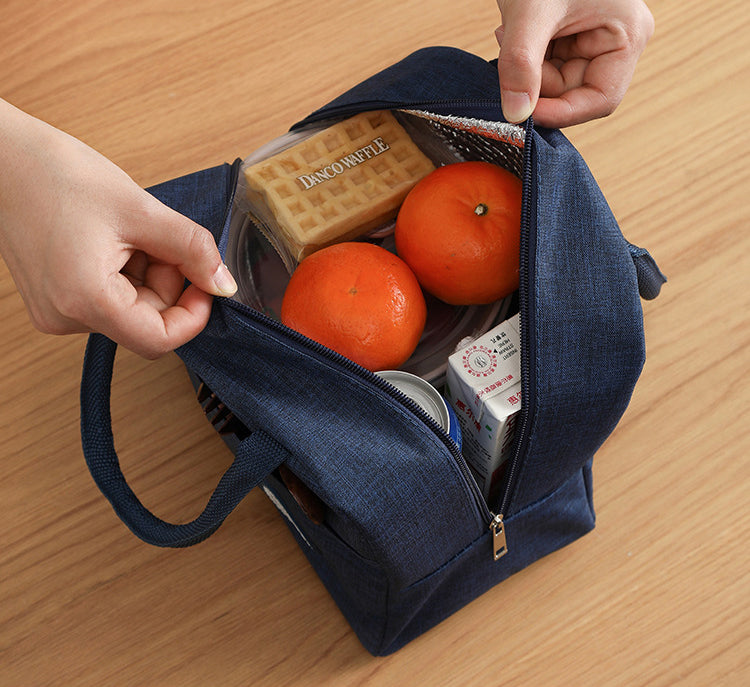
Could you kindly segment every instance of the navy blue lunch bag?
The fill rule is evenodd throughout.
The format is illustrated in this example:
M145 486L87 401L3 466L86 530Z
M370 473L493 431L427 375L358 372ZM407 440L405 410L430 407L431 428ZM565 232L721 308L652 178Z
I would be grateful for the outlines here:
M177 351L195 384L206 414L236 456L199 517L188 524L169 524L149 512L131 491L119 467L111 428L110 393L116 344L99 334L90 336L83 368L81 403L83 451L92 476L121 519L139 537L152 545L178 547L196 544L214 532L247 492L259 485L277 507L300 546L366 649L377 656L392 653L507 577L594 528L591 469L593 455L614 428L627 406L645 359L641 298L655 298L665 278L647 252L627 242L583 160L560 131L507 124L501 114L496 64L453 48L426 48L356 86L292 128L291 133L366 111L385 110L425 123L462 159L486 159L519 175L523 183L520 283L513 307L520 313L522 407L502 487L490 502L484 499L455 441L425 411L377 375L280 324L274 316L234 299L216 299L209 323L201 334ZM223 254L232 250L233 199L241 166L238 160L176 179L149 189L157 198L211 230Z

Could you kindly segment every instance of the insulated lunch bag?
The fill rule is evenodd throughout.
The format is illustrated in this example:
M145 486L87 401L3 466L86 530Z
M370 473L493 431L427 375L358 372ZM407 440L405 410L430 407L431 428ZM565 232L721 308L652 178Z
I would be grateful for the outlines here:
M233 451L234 458L200 516L188 524L169 524L147 510L128 486L119 466L111 429L110 392L116 344L99 334L91 335L85 356L81 389L82 442L85 458L94 480L127 526L144 541L159 546L184 547L208 538L249 491L258 485L277 507L300 546L364 646L375 656L395 651L513 573L593 529L591 459L624 413L645 359L641 298L655 298L665 278L647 252L627 242L582 158L559 131L507 124L501 114L496 64L453 48L426 48L367 79L291 128L289 138L363 112L386 110L428 141L443 142L439 153L463 160L485 160L502 166L523 179L520 284L505 313L520 315L522 405L501 489L485 500L455 440L418 405L381 377L279 323L272 302L264 302L264 267L280 257L257 236L248 237L236 192L242 163L224 164L149 188L157 198L211 230L224 257L238 270L249 265L243 288L257 299L216 299L208 325L200 335L176 351L189 372L207 416Z

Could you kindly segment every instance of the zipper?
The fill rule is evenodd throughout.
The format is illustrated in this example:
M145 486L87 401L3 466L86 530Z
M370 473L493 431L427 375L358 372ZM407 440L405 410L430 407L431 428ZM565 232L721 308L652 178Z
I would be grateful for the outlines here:
M502 514L495 515L490 523L490 529L492 538L493 560L496 561L503 557L508 552L505 532L505 528Z
M536 203L536 189L532 182L532 165L536 164L533 155L533 121L529 119L526 125L526 130L524 150L522 211L521 225L520 260L519 310L520 314L519 323L521 347L521 366L522 396L521 423L516 432L515 448L506 472L505 484L499 508L500 518L507 512L511 504L518 471L527 446L532 416L531 409L532 396L531 391L534 387L532 383L533 367L530 363L531 344L534 339L534 327L535 315L533 299L530 297L534 280L532 255L536 254L536 234L531 225L531 209Z
M519 290L520 328L522 354L521 363L522 389L523 397L522 422L516 434L514 453L508 468L499 511L495 513L490 508L481 493L460 450L444 429L415 402L388 382L345 357L246 305L237 301L226 299L231 306L257 322L285 336L300 345L338 364L352 374L370 382L423 420L452 455L466 486L491 534L493 560L497 561L508 552L504 516L510 505L518 469L525 451L530 420L529 406L531 385L529 381L531 372L527 351L531 339L532 303L529 297L531 280L529 254L535 247L535 237L530 234L530 209L536 192L532 190L531 175L533 122L530 117L526 123L524 150L522 214L521 223L521 275L525 275ZM422 110L441 115L451 115L496 121L501 112L499 102L494 99L452 99L414 102L368 101L320 109L291 127L290 131L302 129L311 124L329 119L342 118L370 110ZM456 115L456 108L463 114Z
M338 353L307 337L243 303L232 299L223 299L227 304L247 317L283 336L300 346L313 352L342 367L349 373L371 383L420 418L438 438L452 456L481 515L485 522L492 523L496 516L491 512L478 487L462 454L454 441L437 421L433 418L417 403L386 380Z

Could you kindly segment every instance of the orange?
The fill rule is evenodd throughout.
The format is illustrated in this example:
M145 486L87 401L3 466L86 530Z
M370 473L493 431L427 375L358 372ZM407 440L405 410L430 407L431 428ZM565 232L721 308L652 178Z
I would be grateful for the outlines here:
M409 268L400 258L379 246L361 242L343 242L317 251L301 262L294 272L284 294L281 309L281 319L284 324L349 358L372 371L398 368L408 359L416 347L426 323L426 304L418 281Z
M486 304L508 295L518 288L519 270L521 195L521 182L516 176L502 168L487 162L461 162L440 167L422 179L408 194L398 214L395 234L397 252L413 270L424 289L447 303L457 305Z

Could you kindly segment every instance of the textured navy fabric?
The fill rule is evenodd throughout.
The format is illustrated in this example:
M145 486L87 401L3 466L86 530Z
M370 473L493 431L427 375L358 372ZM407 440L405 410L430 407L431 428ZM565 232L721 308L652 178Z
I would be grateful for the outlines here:
M508 513L513 513L545 495L564 479L581 469L613 429L626 408L645 359L643 325L636 270L628 246L606 202L580 155L560 132L546 130L533 136L530 175L536 201L530 209L530 230L534 235L534 251L529 268L531 272L530 312L521 315L530 336L522 353L531 358L535 386L524 398L525 411L531 422L526 448Z
M204 332L178 352L187 366L205 382L249 429L261 428L291 453L288 463L292 470L320 496L338 521L348 527L352 545L368 558L380 561L393 578L406 585L421 577L474 540L486 527L455 458L421 420L357 372L284 339L266 325L250 319L246 310L232 301L219 301Z
M323 119L343 109L350 110L374 109L388 105L399 106L406 101L412 104L431 104L431 112L453 114L458 100L464 106L475 106L476 102L493 104L495 119L503 121L500 105L499 81L496 70L487 62L478 56L453 48L442 47L438 48L425 48L409 55L392 66L376 74L355 86L295 126L319 119Z
M116 346L102 337L92 335L85 363L81 394L83 448L93 476L118 513L137 535L154 544L180 546L197 542L212 532L247 491L259 482L285 518L289 528L365 647L375 655L393 652L505 578L589 531L594 525L591 473L592 456L614 427L628 403L645 358L640 297L654 297L665 280L648 253L627 243L583 160L560 132L538 129L527 137L527 255L522 256L522 354L526 369L518 465L504 499L508 554L493 561L488 509L477 501L478 490L442 437L417 414L385 392L370 373L303 340L267 318L229 299L216 299L207 328L177 352L193 376L206 383L251 433L241 441L228 439L237 457L198 520L182 527L165 523L146 511L124 481L112 441L108 394ZM442 103L451 114L493 113L500 118L496 67L491 63L452 48L422 50L361 84L311 116L312 120L383 104ZM158 198L211 229L222 252L226 247L231 199L238 167L236 163L205 170L150 189ZM312 522L274 472L282 460L314 491L328 509L323 523Z
M269 477L264 488L282 508L282 512L293 535L364 646L374 655L386 655L394 652L497 584L535 561L584 535L594 527L595 519L591 491L591 465L587 465L545 498L506 520L508 553L496 562L491 555L490 531L486 530L468 546L453 556L446 556L442 565L428 575L408 586L400 585L389 579L380 566L362 557L327 528L312 524L286 489L278 480ZM501 604L495 612L503 613Z

